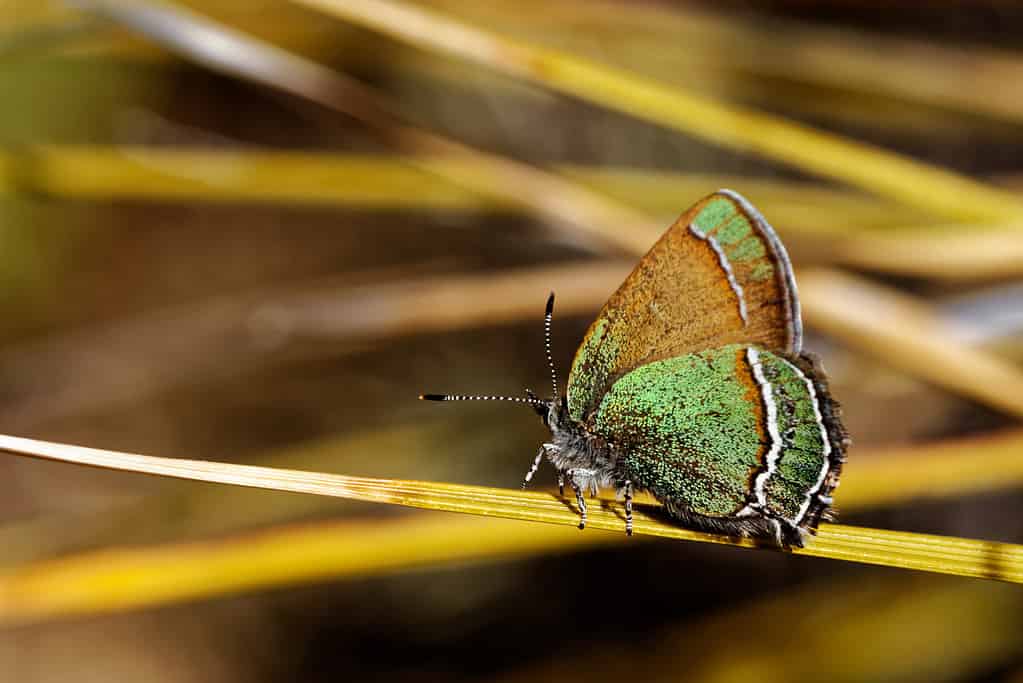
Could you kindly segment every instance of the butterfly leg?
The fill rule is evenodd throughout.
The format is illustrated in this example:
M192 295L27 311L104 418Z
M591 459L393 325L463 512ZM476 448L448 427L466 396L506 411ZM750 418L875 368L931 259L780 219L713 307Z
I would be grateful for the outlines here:
M565 480L565 476L563 471L559 470L558 472L557 479L559 490L559 495L563 497L564 495Z
M805 532L786 519L777 517L768 517L774 532L775 540L779 548L788 549L795 547L799 548L804 547Z
M627 536L631 536L633 532L633 486L631 480L626 480L624 484L624 494L626 517L626 532Z
M778 548L785 550L795 547L803 547L806 533L812 533L812 531L802 529L774 511L767 507L748 505L749 513L741 512L739 516L746 517L758 517L767 524L758 531L752 530L743 531L744 535L750 535L761 536L773 540Z
M581 486L576 479L576 469L570 469L565 472L569 478L569 482L575 493L577 504L580 514L580 520L578 526L580 530L584 529L587 521L587 509Z
M522 489L525 489L538 469L542 461L543 456L545 455L550 444L542 444L529 470L525 476L521 486Z

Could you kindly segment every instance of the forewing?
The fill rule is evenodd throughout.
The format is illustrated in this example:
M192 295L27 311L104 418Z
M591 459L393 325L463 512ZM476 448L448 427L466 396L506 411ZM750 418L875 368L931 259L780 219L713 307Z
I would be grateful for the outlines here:
M762 348L796 355L801 347L801 321L795 284L788 256L770 225L745 199L730 190L721 190L696 203L671 226L610 298L588 330L576 354L568 381L569 412L575 420L587 420L613 382L625 373L645 363L733 343L754 344Z

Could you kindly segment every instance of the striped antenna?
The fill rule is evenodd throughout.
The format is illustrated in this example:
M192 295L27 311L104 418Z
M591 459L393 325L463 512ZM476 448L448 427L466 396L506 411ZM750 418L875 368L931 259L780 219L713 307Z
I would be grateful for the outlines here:
M558 380L555 366L553 360L551 342L551 327L555 295L551 292L547 301L544 326L545 330L545 348L548 365L550 369L553 393L552 401L546 401L539 398L530 390L526 389L527 398L506 396L466 395L436 394L421 394L418 399L430 401L506 401L531 405L547 422L547 412L552 405L557 405L560 397L558 387Z
M559 388L557 374L552 355L551 331L555 294L551 292L547 301L544 321L545 339L545 352L551 375L553 393L552 394L552 404L557 405L559 397Z
M419 400L436 401L507 401L532 405L534 407L541 407L546 409L548 403L533 396L528 398L504 396L462 395L434 394L420 394Z

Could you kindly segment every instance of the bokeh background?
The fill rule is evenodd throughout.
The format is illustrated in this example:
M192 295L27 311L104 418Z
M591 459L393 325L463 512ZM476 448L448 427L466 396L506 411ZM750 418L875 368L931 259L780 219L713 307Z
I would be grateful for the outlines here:
M579 81L571 95L490 66L380 33L415 29L408 16L369 6L376 28L343 13L364 2L213 1L162 5L6 1L0 8L0 432L116 450L372 476L516 487L545 432L531 411L504 404L427 405L414 399L422 390L511 394L547 388L540 319L549 288L566 301L555 321L555 355L562 369L622 267L693 201L721 186L736 188L762 209L790 248L804 295L809 347L822 355L855 442L837 503L845 523L1023 544L1023 369L1023 174L1023 10L1012 2L698 2L417 0L422 6L480 29L630 73L726 109L694 110L679 124L615 110L644 95ZM1023 595L1018 586L694 543L631 539L622 536L92 470L0 454L0 679L7 681L645 680L1023 681ZM853 155L803 133L812 129L870 145ZM472 47L468 36L423 24L426 41ZM754 111L798 128L771 128ZM932 166L906 166L886 153Z

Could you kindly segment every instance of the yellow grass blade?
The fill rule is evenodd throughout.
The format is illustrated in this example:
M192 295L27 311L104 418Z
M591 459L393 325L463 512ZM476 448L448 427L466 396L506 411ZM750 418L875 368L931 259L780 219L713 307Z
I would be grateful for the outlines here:
M856 510L868 507L894 504L911 500L947 498L984 492L1018 488L1023 484L1023 430L1017 429L999 433L898 447L856 449L853 455L856 461L843 472L839 501L841 511Z
M948 280L975 280L1018 276L1023 268L1023 222L1013 222L988 231L987 226L955 225L933 226L929 229L851 237L840 241L835 247L841 263L857 267L918 277L935 277Z
M294 524L202 542L173 543L137 548L106 549L25 564L0 573L0 623L111 612L327 579L366 576L443 563L497 560L540 553L567 552L595 545L633 542L620 534L583 533L556 525L517 524L513 521L472 516L420 514L387 521L368 520ZM1023 430L986 437L956 440L892 449L857 450L855 464L844 473L839 503L843 511L928 498L946 497L1018 486L1023 479ZM222 491L210 496L210 508L251 510L257 499L253 494L226 496ZM658 505L644 495L640 499Z
M434 12L393 0L293 0L305 5L420 47L474 61L506 73L723 145L759 154L959 220L1006 220L1023 216L1023 202L1010 194L958 175L876 148L765 114L717 102L622 71L560 52L505 38Z
M426 158L426 172L450 171L444 178L457 185L526 208L549 221L553 227L569 229L606 247L639 250L656 238L660 230L645 214L543 169L472 147L406 122L379 94L356 81L318 63L259 40L178 6L143 2L124 3L113 0L80 0L78 6L138 33L204 67L286 92L357 119L385 142L409 153L408 162L414 164ZM428 161L441 155L473 160L471 172L461 167L431 166Z
M406 517L398 520L318 523L298 525L203 542L170 544L154 548L105 550L37 563L0 573L0 624L49 618L113 612L332 578L352 577L410 570L442 562L493 560L537 552L555 553L618 541L615 535L600 533L585 534L563 526L523 524L507 520L440 514Z
M113 505L131 523L107 529L109 506L76 516L75 527L69 527L65 515L58 513L0 526L0 544L5 550L2 560L11 565L64 553L87 537L90 543L121 543L125 538L163 541L183 528L200 535L217 534L276 523L312 514L345 509L328 500L299 496L275 496L271 502L259 492L245 488L174 488L172 493L151 495ZM942 499L1023 486L1023 431L1014 431L898 447L857 447L854 465L843 474L840 514L881 505L903 504L922 499ZM399 454L388 458L391 470L402 470L400 463L421 460L435 445L451 438L457 422L439 421L381 430L372 429L345 436L303 443L263 455L260 460L280 468L313 470L328 462L352 463L353 468L380 452ZM654 498L637 492L637 501L657 505Z
M1023 376L1018 367L991 354L967 347L955 339L949 326L936 316L930 307L913 297L838 271L819 269L799 272L797 276L803 313L811 325L879 358L885 362L954 392L970 397L1017 416L1023 416Z
M292 152L187 148L45 146L0 155L0 193L33 191L71 199L105 200L112 199L335 204L374 210L400 209L521 210L524 206L495 195L479 194L446 180L481 172L474 158L417 158L412 164L407 157L321 154ZM684 197L700 197L719 187L741 188L743 194L751 198L787 241L813 237L807 247L840 263L881 271L942 279L987 279L1023 273L1023 223L964 225L936 225L920 211L865 196L808 184L741 176L674 173L610 167L559 166L553 171L587 189L663 217L664 226L681 210Z
M562 0L555 4L537 0L481 3L463 0L416 0L420 4L514 36L538 36L557 45L589 44L618 63L634 64L675 74L671 79L685 83L693 72L705 78L747 74L840 90L848 103L847 92L904 100L1019 122L1023 120L1023 92L1003 85L1023 79L1023 62L1016 52L972 45L968 48L931 41L893 37L882 31L857 31L771 17L712 12L687 4L628 3L596 0ZM805 106L806 102L787 102L786 106ZM770 87L780 88L779 80L771 80Z
M51 460L202 481L347 498L412 507L571 526L578 522L577 514L563 499L544 493L438 483L377 479L123 453L0 435L0 450ZM798 554L941 573L1023 583L1023 546L970 539L937 536L826 524L805 548L791 550ZM635 534L723 544L749 548L762 545L750 539L737 539L688 530L661 520L654 509L639 505L635 517ZM604 501L590 512L589 530L605 530L622 533L624 521L620 504Z
M498 197L478 194L444 180L451 175L470 175L480 170L472 158L411 159L399 155L380 156L244 149L223 150L198 147L86 146L68 145L25 148L16 153L0 153L0 193L29 190L63 198L97 200L120 199L220 202L326 203L372 209L412 208L423 209L522 209L521 205ZM664 228L684 207L685 197L698 198L720 187L737 187L750 196L783 232L833 233L929 224L927 214L863 195L810 184L745 176L685 174L620 167L592 167L567 165L555 167L556 172L591 190L664 217Z

